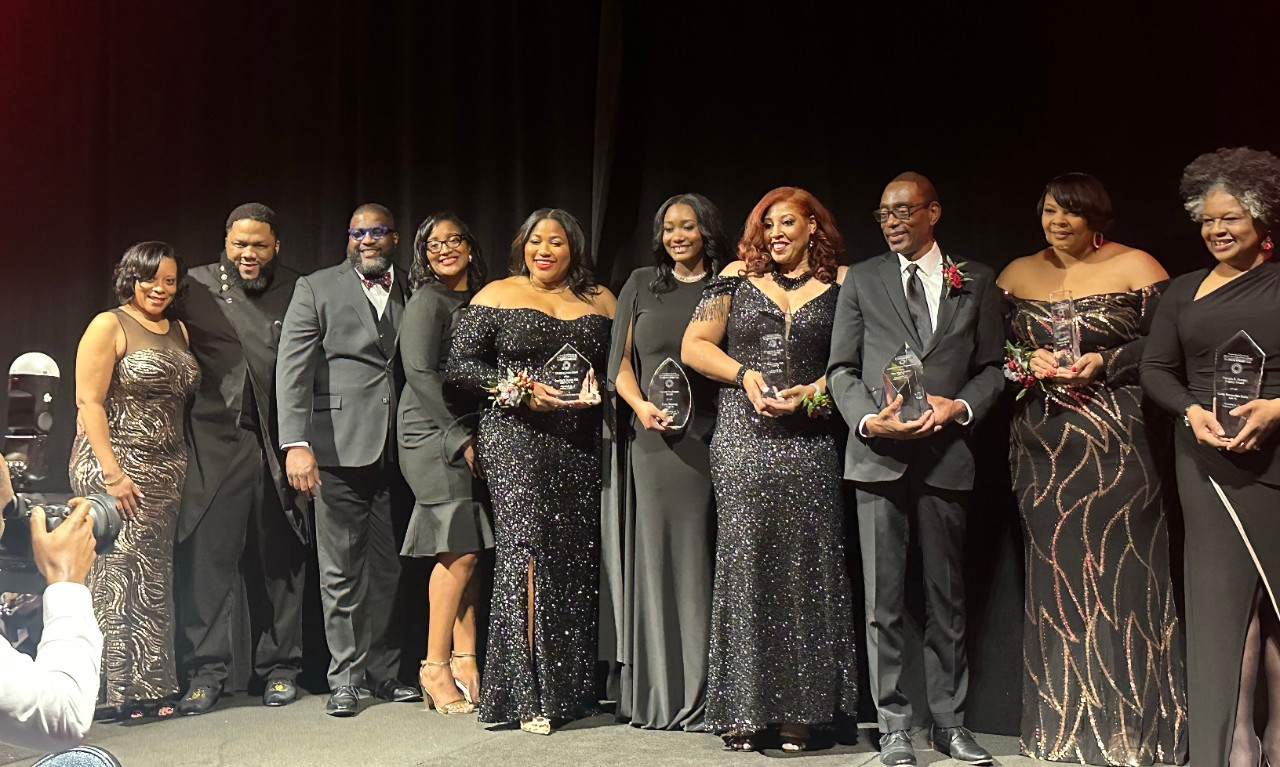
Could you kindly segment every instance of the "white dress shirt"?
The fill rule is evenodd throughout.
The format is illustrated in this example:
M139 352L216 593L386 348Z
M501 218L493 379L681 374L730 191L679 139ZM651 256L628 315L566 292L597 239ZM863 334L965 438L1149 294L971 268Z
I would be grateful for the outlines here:
M43 595L43 635L34 660L0 640L0 741L40 751L59 751L73 747L81 741L91 726L98 693L103 638L93 613L90 592L82 583L58 582L48 586Z
M376 310L378 318L381 319L384 313L390 297L390 289L379 284L375 284L371 286L365 283L362 275L356 270L356 275L361 281L361 286L365 294ZM392 285L394 285L394 266L392 265L387 269L387 274L391 275Z

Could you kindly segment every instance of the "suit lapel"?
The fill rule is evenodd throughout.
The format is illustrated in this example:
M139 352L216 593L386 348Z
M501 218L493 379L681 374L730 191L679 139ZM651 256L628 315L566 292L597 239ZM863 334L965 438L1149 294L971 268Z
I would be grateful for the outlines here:
M915 329L907 304L899 267L897 254L892 252L882 257L878 270L883 281L889 298L911 340L916 348L920 348L922 345Z
M343 269L338 272L339 281L338 292L344 302L350 305L354 310L374 347L386 354L381 348L378 342L379 335L374 318L374 307L364 291L358 274L351 274L355 270L348 261Z
M953 291L948 291L944 278L942 293L939 299L939 307L935 331L929 345L921 356L927 356L938 344L944 335L949 329L953 321L964 292L963 290ZM942 265L944 266L949 263L947 256L943 253Z

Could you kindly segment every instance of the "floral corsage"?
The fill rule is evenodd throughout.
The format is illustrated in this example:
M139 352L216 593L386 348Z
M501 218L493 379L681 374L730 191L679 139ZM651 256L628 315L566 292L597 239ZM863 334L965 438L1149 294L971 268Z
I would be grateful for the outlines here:
M966 283L970 282L972 278L963 268L967 262L962 262L956 263L948 260L942 264L942 273L946 290L946 295L950 295L954 291L963 290Z
M1037 387L1044 391L1044 382L1036 377L1031 371L1030 362L1034 349L1023 343L1016 343L1005 341L1005 363L1003 369L1003 374L1005 378L1015 383L1020 387L1015 399L1019 400L1027 394L1032 388Z
M832 412L832 399L827 393L819 391L815 388L814 393L808 394L801 398L799 405L806 413L811 418L825 418L830 416Z
M526 402L530 397L533 391L534 380L530 374L522 370L515 371L508 369L506 377L490 383L489 391L492 408L511 408L518 407Z

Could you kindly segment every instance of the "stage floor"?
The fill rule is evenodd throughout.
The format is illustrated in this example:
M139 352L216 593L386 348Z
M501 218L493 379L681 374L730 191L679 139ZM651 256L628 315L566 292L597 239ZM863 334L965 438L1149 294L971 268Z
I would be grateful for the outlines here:
M609 715L578 721L547 737L526 734L513 727L492 727L478 723L474 716L451 718L421 711L421 704L376 702L367 705L356 718L336 719L323 715L324 695L304 695L295 704L279 709L264 709L255 698L241 694L223 699L208 715L135 725L96 723L88 740L113 752L125 767L177 766L278 767L303 764L318 767L396 767L416 765L457 765L461 767L531 767L539 765L665 766L738 765L758 763L761 758L797 758L807 765L874 766L880 764L869 740L875 731L863 728L857 745L825 748L793 756L774 749L750 755L726 752L718 738L708 735L644 731L616 724ZM1017 767L1048 764L1017 755L1017 738L982 734L979 740L997 756L996 764ZM927 749L927 733L915 734L920 763L942 767L960 764ZM27 767L37 760L30 753L0 744L0 764Z

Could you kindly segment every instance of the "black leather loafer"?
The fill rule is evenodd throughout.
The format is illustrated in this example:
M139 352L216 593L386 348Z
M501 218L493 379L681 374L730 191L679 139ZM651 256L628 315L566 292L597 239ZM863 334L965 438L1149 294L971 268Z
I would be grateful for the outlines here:
M980 765L990 765L994 762L992 755L978 744L970 731L961 726L944 728L935 727L931 730L931 738L933 749L955 760L969 764Z
M294 681L286 678L273 678L268 681L262 697L263 705L271 707L278 707L287 705L295 701L297 697L297 688Z
M201 715L208 712L215 704L220 694L220 687L209 683L201 683L193 685L177 704L177 713L186 716Z
M357 689L352 686L341 686L332 691L326 704L325 713L331 716L340 717L349 717L356 716L359 712L359 697Z
M374 697L393 702L414 702L423 700L420 690L404 684L394 679L388 679L378 684L373 691Z
M894 730L882 736L879 741L880 749L880 762L885 765L917 765L917 760L911 738L907 730Z

